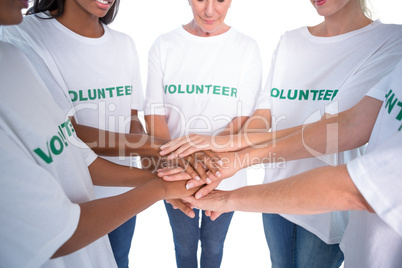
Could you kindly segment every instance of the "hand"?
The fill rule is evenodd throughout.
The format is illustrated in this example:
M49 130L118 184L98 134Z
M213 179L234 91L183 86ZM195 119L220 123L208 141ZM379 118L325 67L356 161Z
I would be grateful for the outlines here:
M196 152L210 150L216 152L223 152L228 151L229 145L231 142L231 136L212 136L193 134L174 139L171 141L161 146L161 150L160 155L164 156L170 154L167 159L172 159L178 157L182 158Z
M179 209L190 218L194 218L195 216L195 212L194 214L193 208L190 204L180 199L169 199L171 200L166 200L166 202L172 205L174 209Z
M211 181L207 184L210 184L217 181L219 182L234 175L237 171L241 169L240 163L236 163L236 157L235 153L219 153L218 156L221 160L222 161L222 165L220 168L220 173L219 171L220 176L216 176L210 172L208 170L207 175L207 176L210 180ZM192 179L190 180L189 180L186 187L190 189L194 187L198 187L204 184L202 181ZM207 187L204 189L202 189L196 194L201 194L202 197L203 196L208 193L211 189ZM195 196L198 197L197 195Z
M219 217L222 213L231 211L228 207L228 199L231 191L226 191L214 190L207 195L200 199L197 199L192 196L187 197L182 199L186 202L190 203L194 207L207 211L209 211L207 215L208 217L209 215L212 221Z
M216 220L219 216L223 214L223 212L218 212L206 210L205 213L206 216L210 217L212 221Z
M158 182L156 182L162 184L162 186L165 192L164 193L163 199L167 200L172 199L179 199L185 197L187 197L194 194L199 188L189 189L185 189L186 181L167 182L158 178Z
M206 151L204 152L200 152L187 156L183 158L178 158L171 160L168 164L169 166L163 169L158 169L158 176L162 177L166 180L169 181L184 180L182 179L188 180L187 176L186 176L181 173L185 172L189 175L196 181L201 181L208 184L212 182L206 173L213 174L217 177L221 177L220 167L223 163L216 154L210 151Z

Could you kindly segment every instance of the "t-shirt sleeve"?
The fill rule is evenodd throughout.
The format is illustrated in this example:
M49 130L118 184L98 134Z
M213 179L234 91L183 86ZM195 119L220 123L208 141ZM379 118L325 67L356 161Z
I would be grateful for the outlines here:
M164 105L163 88L163 73L161 63L160 43L160 39L157 39L152 47L149 52L148 59L148 72L146 92L144 115L165 115L166 113Z
M402 132L396 132L392 137L376 147L377 148L363 156L352 161L347 164L348 171L355 185L380 218L392 228L402 237L402 197L401 193L402 185L402 181L401 177L402 171L401 159L402 151Z
M328 112L334 114L347 110L356 104L356 100L361 100L369 91L371 89L385 77L391 73L402 57L401 41L398 41L399 43L386 44L382 49L369 56L364 62L347 81L343 84L339 90L340 93L334 98L334 102L337 102L337 110L332 110Z
M4 41L10 43L18 48L26 55L40 76L55 101L67 116L72 116L75 114L73 105L67 93L67 87L57 67L54 63L52 57L49 56L45 46L40 46L41 42L37 40L33 40L38 37L25 34L23 29L19 29L18 26L9 26L4 28L1 38Z
M392 81L394 80L394 76L396 75L396 71L392 72L382 79L373 87L368 91L366 95L373 98L383 101L387 92L390 90L390 86Z
M250 44L247 50L250 54L247 59L244 65L244 70L242 73L238 87L242 90L239 90L240 94L241 110L240 109L241 116L251 116L254 111L256 100L261 90L262 63L259 48L253 39L254 43Z
M1 161L0 170L1 177L0 198L0 220L1 224L0 233L0 240L3 246L0 252L0 267L41 267L53 255L55 251L71 237L78 225L80 214L80 207L69 200L57 180L46 170L37 164L32 156L22 147L11 139L4 131L0 129L0 157Z
M277 52L279 47L279 42L274 52L271 59L271 64L268 76L263 89L260 93L257 99L256 105L255 106L255 110L262 109L271 109L270 95L271 91L272 81L273 76L275 67L276 59Z

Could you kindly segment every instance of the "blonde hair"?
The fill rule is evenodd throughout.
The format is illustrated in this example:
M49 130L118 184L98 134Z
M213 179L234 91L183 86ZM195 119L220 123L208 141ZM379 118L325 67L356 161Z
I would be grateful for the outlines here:
M372 13L370 9L369 9L367 4L368 0L360 0L360 5L363 12L367 17L371 19L372 17Z

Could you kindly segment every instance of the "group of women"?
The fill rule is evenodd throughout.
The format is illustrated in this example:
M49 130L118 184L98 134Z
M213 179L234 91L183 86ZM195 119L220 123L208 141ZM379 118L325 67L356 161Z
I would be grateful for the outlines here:
M236 151L297 132L302 124L316 122L354 107L380 79L391 73L402 57L402 27L370 20L365 0L310 0L311 4L323 18L323 22L315 26L301 28L284 33L273 54L269 76L262 91L262 65L258 46L254 40L226 24L225 19L232 0L188 0L194 17L190 22L160 36L151 47L149 54L147 87L144 100L137 52L133 41L126 35L111 29L106 25L112 22L118 11L119 0L36 0L21 24L2 28L1 39L19 48L28 58L44 82L54 100L74 127L79 138L102 157L120 165L133 166L132 154L159 159L159 147L171 140L186 136L178 146L172 156L180 156L186 163L190 163L198 173L179 175L189 181L187 189L206 184L195 196L199 199L213 189L233 190L247 185L246 170L240 170L227 178L210 163L213 152ZM263 224L273 267L339 267L345 258L339 246L349 220L349 211L337 211L310 215L277 214L263 213ZM227 212L212 220L208 215L212 213L189 208L177 195L164 201L174 237L177 267L198 268L197 248L200 240L202 250L199 266L207 268L220 267L225 239L234 212ZM362 154L363 147L354 149L325 156L317 152L318 157L301 160L289 156L285 165L270 164L266 169L264 183L272 183L324 165L342 165ZM118 267L128 267L128 256L135 225L135 215L109 234L109 239ZM254 140L250 143L233 144L219 148L209 145L187 152L196 143L209 141L211 136L230 142L246 136ZM132 192L131 188L99 186L95 190L98 199ZM136 115L144 110L147 135ZM159 170L160 176L168 180L172 169ZM201 154L205 164L194 164ZM87 267L93 259L87 258Z

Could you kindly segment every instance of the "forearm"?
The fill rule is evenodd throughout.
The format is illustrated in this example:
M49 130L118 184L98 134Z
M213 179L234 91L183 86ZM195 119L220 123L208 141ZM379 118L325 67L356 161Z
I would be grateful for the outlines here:
M130 156L134 154L137 154L141 156L159 156L160 146L168 142L166 140L144 134L130 134L111 132L77 124L74 124L78 137L84 142L93 150L98 154L104 156Z
M90 174L94 185L103 186L112 186L133 187L137 187L157 177L150 171L127 166L121 166L106 160L98 157L89 167Z
M57 250L53 257L60 257L71 253L84 247L110 232L132 217L145 209L157 201L162 200L165 195L165 191L163 183L160 179L155 179L143 185L124 194L108 198L94 200L86 203L80 204L81 210L79 223L77 229L69 240Z
M264 163L280 162L300 159L304 158L317 157L329 154L341 152L357 148L368 142L381 102L371 99L365 99L361 105L332 117L304 126L300 126L300 130L278 139L274 139L270 142L241 150L238 154L238 159L245 163L242 168L255 164Z
M232 136L232 142L237 145L234 147L238 150L245 149L251 147L264 147L264 145L268 143L282 138L294 133L302 129L302 126L298 126L296 127L290 128L278 131L272 132L263 131L261 132L256 132L240 133ZM236 150L231 150L234 151Z
M225 211L242 211L272 213L297 214L313 214L322 213L330 211L357 210L372 210L351 180L345 166L338 166L336 167L325 167L312 170L290 178L267 184L241 188L228 193L227 198Z

